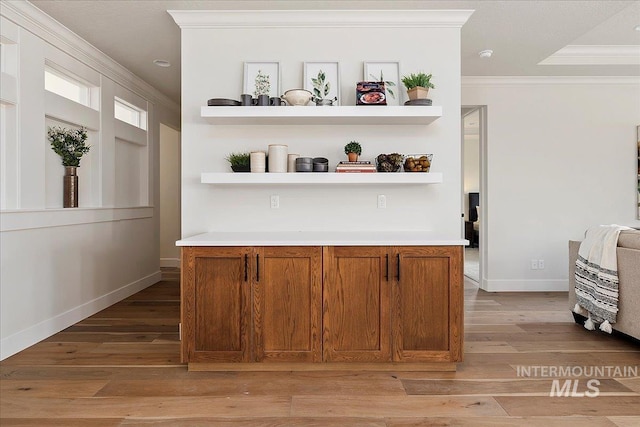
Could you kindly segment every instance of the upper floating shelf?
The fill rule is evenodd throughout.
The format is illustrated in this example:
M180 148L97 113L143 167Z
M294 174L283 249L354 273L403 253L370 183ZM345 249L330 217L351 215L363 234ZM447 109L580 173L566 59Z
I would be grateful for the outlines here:
M303 106L202 106L201 111L201 117L208 118L211 123L221 125L427 125L442 116L442 106L436 106Z

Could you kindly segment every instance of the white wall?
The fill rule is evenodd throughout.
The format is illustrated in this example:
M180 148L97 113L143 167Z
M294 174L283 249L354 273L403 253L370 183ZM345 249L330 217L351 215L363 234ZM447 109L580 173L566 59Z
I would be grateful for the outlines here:
M404 22L386 27L385 21L394 19L394 10L378 14L361 10L356 14L357 24L349 23L355 16L348 11L332 12L331 18L322 21L322 28L287 27L297 16L276 16L279 12L263 12L257 17L238 18L240 29L231 24L223 28L182 28L182 237L218 230L371 230L431 230L450 238L461 238L461 224L460 63L460 29L454 26L419 28ZM303 61L340 61L342 105L355 105L355 84L363 77L363 61L396 60L401 62L401 75L419 71L433 73L436 89L430 92L434 104L443 106L443 116L428 126L213 126L200 116L200 107L213 97L238 99L242 92L243 61L280 61L282 90L302 87ZM333 168L338 160L346 160L342 147L351 140L359 140L363 146L362 159L373 160L379 153L434 153L432 171L444 173L444 184L423 186L241 186L215 186L200 183L200 173L230 171L224 156L233 151L266 149L270 143L287 143L290 152L312 157L325 156ZM387 209L376 209L377 194L387 195ZM274 194L280 195L280 209L270 209L269 197ZM307 11L301 19L315 19L319 12ZM252 20L279 23L252 27ZM418 22L430 12L415 13ZM377 28L370 22L381 22Z
M174 243L180 239L180 187L181 183L180 176L180 132L161 124L160 129L160 224L160 259L161 267L180 267L180 250Z
M159 196L158 154L159 116L178 127L179 108L164 96L27 2L3 3L1 22L2 42L11 41L17 60L14 85L16 96L11 99L2 99L3 107L2 140L3 166L11 166L1 174L3 194L0 216L0 351L3 359L140 290L159 280L159 215L156 207ZM91 151L81 161L79 192L80 207L76 209L61 209L63 169L59 158L51 149L45 132L51 124L69 127L88 126ZM97 101L86 107L44 90L44 64L53 63L96 87ZM147 133L113 118L113 95L148 111L149 125ZM118 156L117 143L134 147L135 156ZM129 178L127 182L118 181L123 175ZM3 93L7 81L3 78Z
M581 240L587 228L594 225L616 223L639 228L640 222L636 218L636 127L640 122L640 79L631 77L617 78L479 78L463 78L462 99L464 105L488 105L488 138L486 150L487 190L482 202L486 248L484 274L480 285L487 290L566 290L568 285L568 239ZM530 270L530 259L545 259L545 270Z

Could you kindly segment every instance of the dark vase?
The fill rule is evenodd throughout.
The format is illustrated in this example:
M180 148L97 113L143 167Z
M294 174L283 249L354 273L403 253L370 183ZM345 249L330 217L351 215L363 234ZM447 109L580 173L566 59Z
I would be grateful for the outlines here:
M65 166L65 174L63 178L63 208L74 208L78 207L78 184L77 167L73 166Z
M269 106L270 104L270 100L269 95L258 95L257 99L258 105L259 106Z

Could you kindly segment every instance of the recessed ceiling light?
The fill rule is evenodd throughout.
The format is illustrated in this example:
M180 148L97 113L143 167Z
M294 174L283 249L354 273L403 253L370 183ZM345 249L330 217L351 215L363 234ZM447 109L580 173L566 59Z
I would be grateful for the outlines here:
M152 62L157 66L162 67L170 67L171 65L171 63L170 62L166 60L157 59Z
M637 25L633 28L637 31L640 31L640 25Z
M492 56L493 52L492 50L488 49L487 50L483 50L479 52L479 56L482 58L489 58Z

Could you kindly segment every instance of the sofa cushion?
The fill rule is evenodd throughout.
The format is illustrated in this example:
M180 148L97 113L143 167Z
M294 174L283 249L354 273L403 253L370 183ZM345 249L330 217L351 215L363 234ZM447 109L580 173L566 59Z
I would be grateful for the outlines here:
M620 247L634 249L640 249L640 230L624 230L620 232L617 246Z

